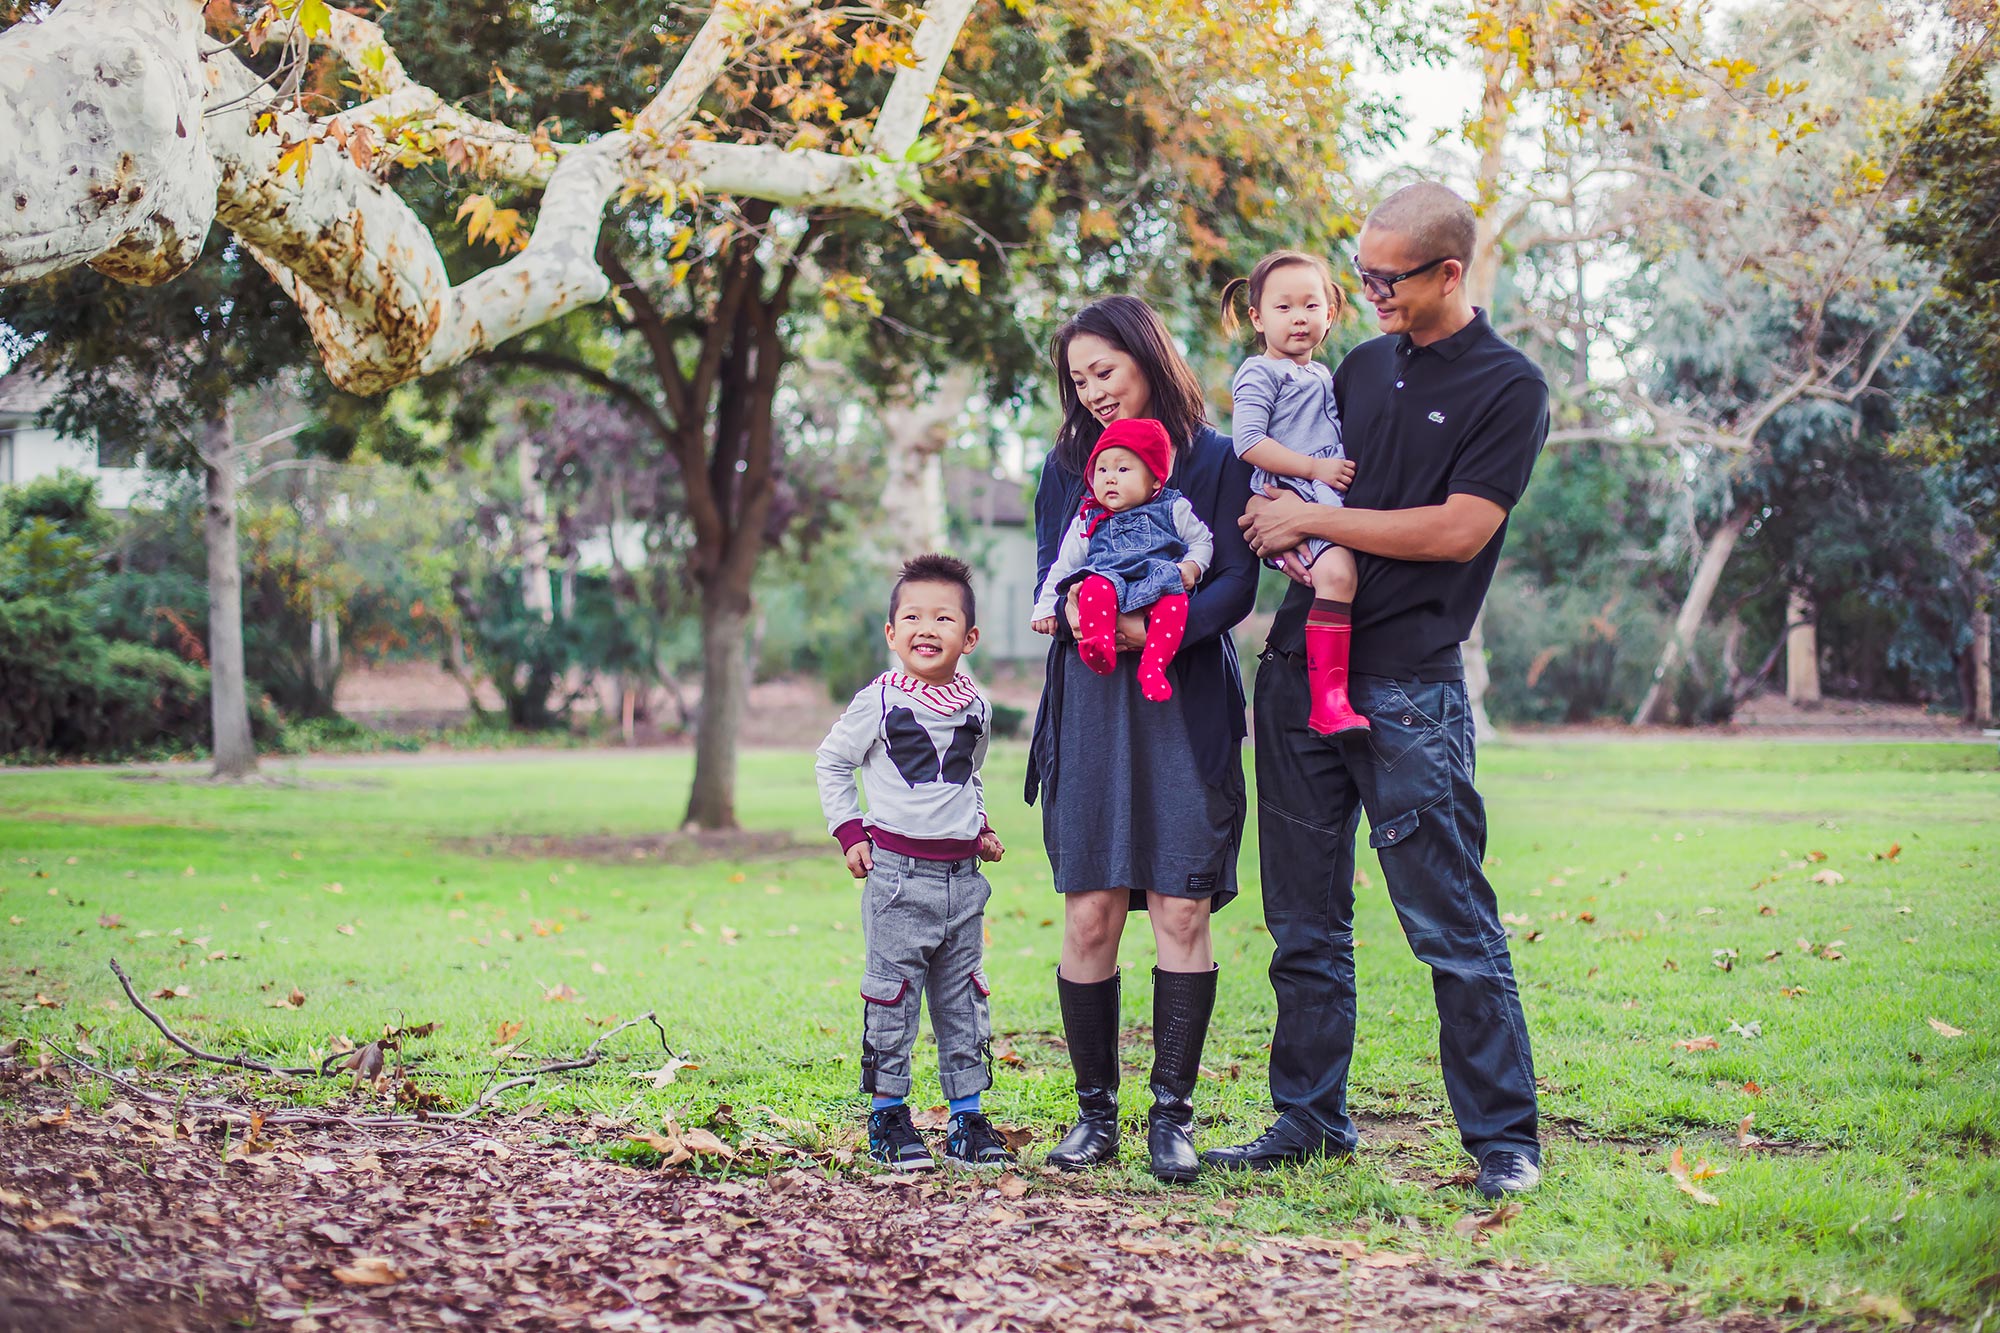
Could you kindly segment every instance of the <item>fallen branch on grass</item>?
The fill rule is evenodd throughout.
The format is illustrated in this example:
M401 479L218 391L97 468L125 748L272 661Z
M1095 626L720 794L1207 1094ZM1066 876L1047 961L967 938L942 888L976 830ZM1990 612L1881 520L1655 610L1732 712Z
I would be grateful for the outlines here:
M653 1010L608 1029L575 1058L547 1062L518 1076L495 1084L502 1065L497 1064L472 1104L457 1112L359 1116L348 1114L320 1115L305 1112L253 1111L230 1103L168 1098L153 1094L88 1063L51 1042L51 1047L74 1065L105 1078L148 1101L194 1107L213 1114L260 1115L263 1123L343 1124L382 1127L402 1127L463 1121L489 1108L502 1093L537 1083L545 1075L589 1068L601 1062L605 1043L627 1030L649 1021L655 1028L669 1059L677 1058ZM108 963L132 1004L176 1047L194 1058L232 1068L284 1077L329 1077L337 1060L350 1070L360 1069L359 1059L373 1047L376 1067L380 1068L380 1040L353 1052L335 1052L315 1067L278 1066L244 1056L219 1054L202 1049L175 1032L157 1012L147 1005L115 957Z

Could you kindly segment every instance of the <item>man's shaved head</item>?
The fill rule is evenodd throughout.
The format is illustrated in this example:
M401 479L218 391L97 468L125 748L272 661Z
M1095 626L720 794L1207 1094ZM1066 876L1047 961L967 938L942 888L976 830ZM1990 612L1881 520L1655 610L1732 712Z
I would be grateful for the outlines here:
M1366 227L1402 236L1425 261L1449 258L1469 267L1476 242L1476 219L1470 206L1450 188L1433 182L1421 182L1404 187L1388 197L1367 216Z

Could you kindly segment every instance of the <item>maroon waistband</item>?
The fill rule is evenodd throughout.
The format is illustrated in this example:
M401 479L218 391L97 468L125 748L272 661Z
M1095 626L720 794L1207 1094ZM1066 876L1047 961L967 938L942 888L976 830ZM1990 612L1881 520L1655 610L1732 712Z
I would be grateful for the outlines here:
M922 838L901 834L867 825L857 818L842 824L834 833L844 852L865 839L880 849L924 860L952 861L978 856L980 839Z

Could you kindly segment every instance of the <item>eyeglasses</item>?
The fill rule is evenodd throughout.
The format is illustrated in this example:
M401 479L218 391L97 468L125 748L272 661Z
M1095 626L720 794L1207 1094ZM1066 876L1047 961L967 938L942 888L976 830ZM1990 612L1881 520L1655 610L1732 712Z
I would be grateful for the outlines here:
M1395 288L1399 283L1427 272L1450 260L1448 256L1436 259L1398 274L1391 275L1379 274L1362 267L1358 257L1353 262L1354 270L1361 280L1366 295L1372 299L1385 301L1393 298Z

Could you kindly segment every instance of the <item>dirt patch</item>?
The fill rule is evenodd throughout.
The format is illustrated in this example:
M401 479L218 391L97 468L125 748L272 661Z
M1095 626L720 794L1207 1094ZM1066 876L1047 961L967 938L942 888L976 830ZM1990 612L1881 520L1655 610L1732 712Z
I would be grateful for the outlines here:
M553 1127L517 1123L430 1131L270 1130L227 1146L214 1126L178 1130L147 1108L89 1114L38 1088L0 1127L0 1329L336 1329L1073 1330L1305 1329L1351 1326L1526 1330L1676 1328L1776 1333L1778 1322L1741 1314L1704 1321L1667 1292L1581 1287L1504 1263L1461 1269L1339 1237L1269 1237L1231 1230L1215 1201L1199 1194L1105 1196L1087 1179L1037 1175L908 1177L796 1169L736 1178L616 1165L552 1138ZM576 1142L621 1143L630 1127L603 1121L564 1129Z
M633 835L519 835L445 840L440 844L453 850L491 857L588 860L603 862L656 861L680 866L717 861L766 861L825 856L828 845L819 841L803 842L787 831L747 830L696 830Z
M0 807L0 816L12 821L98 827L163 828L212 831L216 826L201 823L168 821L145 815L104 812L25 810Z

